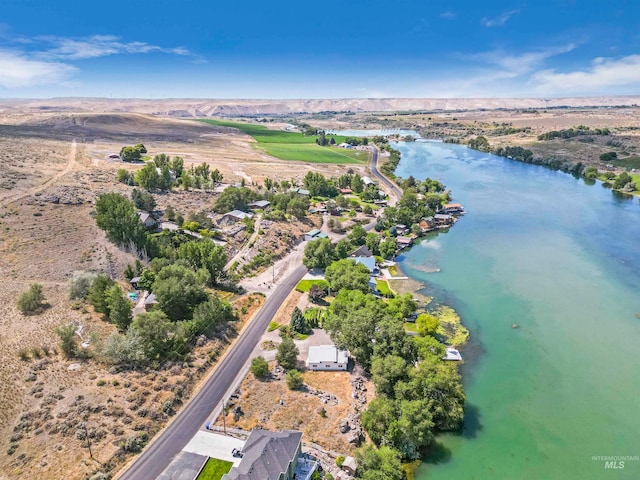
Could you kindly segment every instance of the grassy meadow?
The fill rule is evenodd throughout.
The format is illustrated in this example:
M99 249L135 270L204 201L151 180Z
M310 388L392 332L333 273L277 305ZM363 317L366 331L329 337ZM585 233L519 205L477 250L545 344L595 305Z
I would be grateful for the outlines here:
M304 135L297 132L288 132L277 130L271 130L262 125L258 125L208 119L199 120L213 125L236 128L253 137L257 142L257 148L267 154L283 160L300 161L315 163L348 164L359 164L368 162L369 154L365 151L350 150L332 146L323 147L316 144L317 136ZM333 136L337 144L344 142L345 136Z

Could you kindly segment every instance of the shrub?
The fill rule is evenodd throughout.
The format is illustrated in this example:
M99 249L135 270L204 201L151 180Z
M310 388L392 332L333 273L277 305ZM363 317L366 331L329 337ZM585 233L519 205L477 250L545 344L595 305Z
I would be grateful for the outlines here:
M291 338L285 337L280 344L276 355L276 360L284 369L288 370L295 369L297 362L297 355L300 353L294 342Z
M107 384L106 380L102 379L101 379L97 381L96 385L100 387L101 386L103 386Z
M75 334L76 330L76 326L72 323L56 328L56 332L61 340L61 348L65 355L70 358L76 356L77 352L76 336Z
M337 466L341 468L345 460L345 458L343 455L339 455L338 457L337 455L335 462Z
M260 356L253 359L251 363L251 368L250 366L251 371L257 379L258 378L263 379L267 377L269 373L269 368L268 364L265 359L261 356Z
M27 314L32 313L44 306L45 298L42 289L43 289L42 285L36 283L31 285L28 291L20 295L17 302L17 306L22 314Z
M18 353L19 356L21 360L26 361L30 360L30 355L27 349L21 349Z
M302 376L298 370L293 369L288 371L286 375L286 383L289 389L294 390L301 388L303 384Z
M69 298L72 300L86 300L93 281L96 276L96 273L85 271L75 271L69 283Z

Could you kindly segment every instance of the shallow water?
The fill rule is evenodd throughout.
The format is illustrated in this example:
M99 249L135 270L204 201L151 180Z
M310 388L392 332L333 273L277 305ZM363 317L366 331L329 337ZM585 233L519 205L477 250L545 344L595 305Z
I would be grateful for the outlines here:
M433 142L398 143L393 146L403 152L397 175L438 178L452 190L455 201L463 204L468 212L448 233L429 237L400 258L402 271L427 284L426 293L456 308L471 333L471 341L462 351L466 361L462 369L467 397L467 413L463 435L440 436L441 449L424 463L418 473L417 479L612 478L640 478L640 459L626 460L623 468L614 469L592 456L640 456L640 318L635 316L640 312L640 205L637 199L621 200L599 184L589 186L569 175L479 152L460 146Z

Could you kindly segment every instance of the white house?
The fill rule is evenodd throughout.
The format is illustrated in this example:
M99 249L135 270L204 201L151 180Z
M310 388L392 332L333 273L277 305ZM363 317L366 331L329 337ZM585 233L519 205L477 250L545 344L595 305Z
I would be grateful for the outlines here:
M319 346L310 346L306 362L307 369L312 370L347 370L349 355L347 351L343 350L339 350L333 345L321 345Z

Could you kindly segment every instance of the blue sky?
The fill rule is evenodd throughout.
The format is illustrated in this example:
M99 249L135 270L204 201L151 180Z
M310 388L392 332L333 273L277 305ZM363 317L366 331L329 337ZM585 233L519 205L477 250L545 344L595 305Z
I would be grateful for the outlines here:
M397 0L393 2L349 0L320 2L187 0L122 1L2 0L0 15L0 97L51 97L55 96L237 98L450 97L547 97L640 94L640 0L593 0L463 1Z

